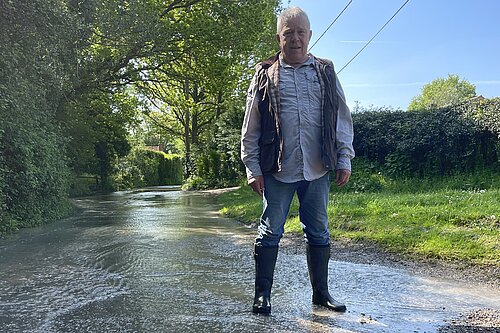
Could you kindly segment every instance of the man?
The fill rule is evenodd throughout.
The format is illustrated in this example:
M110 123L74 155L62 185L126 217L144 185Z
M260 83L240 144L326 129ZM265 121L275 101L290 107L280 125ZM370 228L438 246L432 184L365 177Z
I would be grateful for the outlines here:
M255 292L253 312L267 314L271 312L270 296L279 243L284 231L284 225L292 198L296 192L300 203L299 215L305 238L308 268L313 291L312 303L335 311L346 312L346 306L333 299L328 290L328 264L330 256L330 238L328 228L327 206L330 183L328 171L335 171L335 183L341 187L348 182L351 172L351 160L354 156L352 119L331 61L317 58L307 52L312 33L307 14L297 6L283 11L278 19L276 35L281 51L275 56L257 65L255 73L248 92L245 117L242 128L241 157L246 167L248 182L253 190L263 197L263 209L254 248L255 270Z

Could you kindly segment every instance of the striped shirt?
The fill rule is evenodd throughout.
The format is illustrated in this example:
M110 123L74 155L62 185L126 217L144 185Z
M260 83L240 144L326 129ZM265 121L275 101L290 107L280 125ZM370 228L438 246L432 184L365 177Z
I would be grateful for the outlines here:
M327 172L323 164L321 155L322 125L322 103L323 99L321 85L314 63L314 57L310 56L308 60L300 66L295 68L285 63L280 54L279 65L279 114L283 139L283 153L282 170L272 175L279 181L289 183L305 180L310 181L320 178ZM242 128L242 159L245 163L248 178L262 175L258 157L260 132L260 117L257 100L257 84L256 77L254 77L248 91L246 113ZM339 105L336 138L338 150L338 157L336 169L351 169L350 161L354 156L354 151L352 145L352 121L340 83L337 77L337 91L339 98Z

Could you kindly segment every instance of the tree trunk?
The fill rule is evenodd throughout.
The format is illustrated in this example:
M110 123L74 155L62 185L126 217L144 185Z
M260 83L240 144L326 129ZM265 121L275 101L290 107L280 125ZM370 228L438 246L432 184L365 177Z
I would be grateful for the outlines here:
M190 177L192 175L191 164L191 141L189 128L190 118L190 112L189 107L186 111L185 116L186 125L184 127L184 135L185 153L185 157L184 161L185 165L184 169L185 177L186 178Z

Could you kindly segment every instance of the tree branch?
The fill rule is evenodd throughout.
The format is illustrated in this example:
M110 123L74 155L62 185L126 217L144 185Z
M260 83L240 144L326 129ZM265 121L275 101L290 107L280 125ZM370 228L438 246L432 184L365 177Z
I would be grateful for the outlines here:
M201 2L201 0L197 0L187 1L186 0L184 4L181 3L184 1L178 0L174 0L160 16L162 18L166 16L171 11L175 9L184 8L188 8L193 5L199 2Z

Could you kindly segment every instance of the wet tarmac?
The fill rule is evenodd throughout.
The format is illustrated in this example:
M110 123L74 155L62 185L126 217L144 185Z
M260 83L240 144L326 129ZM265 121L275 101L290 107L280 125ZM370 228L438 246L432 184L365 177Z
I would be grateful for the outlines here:
M500 292L451 280L418 277L403 270L380 266L330 261L330 293L347 304L348 312L339 314L313 306L305 256L279 253L272 298L274 312L270 317L251 314L254 269L252 255L253 230L228 219L220 218L211 196L158 188L144 191L115 193L111 195L79 199L75 202L82 209L77 215L48 225L20 232L0 240L0 332L183 332L435 332L445 319L453 318L464 312L480 308L500 309Z

